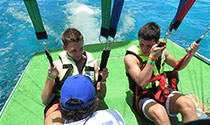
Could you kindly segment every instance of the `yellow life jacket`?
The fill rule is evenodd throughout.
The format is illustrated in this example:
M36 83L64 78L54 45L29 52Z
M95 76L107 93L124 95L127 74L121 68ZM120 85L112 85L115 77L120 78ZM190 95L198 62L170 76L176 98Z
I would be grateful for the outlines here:
M62 63L63 63L63 67L61 73L60 82L62 79L62 81L66 79L69 76L79 74L79 73L78 69L74 60L69 56L68 55L66 51L62 51L64 52L59 53L59 57ZM87 52L84 52L84 55L85 53L87 59L84 67L82 70L82 75L89 76L94 83L94 59L91 53Z
M131 47L126 50L130 52L131 52L137 56L142 60L143 64L143 66L144 66L149 58L148 56L143 56L142 52L139 46L138 48L136 45L132 45ZM158 71L157 65L154 65L153 77L154 76L155 76L159 74L162 74L164 71L165 57L165 56L164 52L163 52L160 58L160 68ZM151 82L147 85L146 89L151 88L152 88L152 84ZM157 87L159 85L159 81L155 81L155 86Z

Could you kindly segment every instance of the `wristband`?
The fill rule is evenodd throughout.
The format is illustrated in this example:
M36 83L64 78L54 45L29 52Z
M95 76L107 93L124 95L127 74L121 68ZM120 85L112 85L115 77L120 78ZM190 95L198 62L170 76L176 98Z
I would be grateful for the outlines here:
M191 59L193 56L195 55L193 55L189 53L188 54L188 55Z
M51 77L47 76L47 77L49 80L53 80Z
M102 84L106 84L106 81L101 81Z
M155 62L156 61L149 61L148 59L147 63L149 64L153 64L154 66Z
M156 60L157 58L153 56L150 55L149 58L153 59L151 60Z

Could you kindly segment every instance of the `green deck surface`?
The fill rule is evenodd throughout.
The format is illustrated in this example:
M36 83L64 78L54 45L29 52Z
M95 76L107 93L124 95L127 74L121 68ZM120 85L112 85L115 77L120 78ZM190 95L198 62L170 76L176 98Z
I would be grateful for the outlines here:
M33 57L27 68L24 73L22 78L14 93L8 103L0 119L0 124L3 125L39 125L43 124L44 118L43 112L44 110L44 106L41 100L41 93L44 86L47 75L47 71L49 64L44 52L37 52ZM123 42L116 42L111 44L112 51L111 49L110 57L118 57L116 58L109 58L107 67L108 67L110 73L107 82L107 94L104 101L100 101L100 105L99 109L111 108L117 110L121 113L124 118L127 125L147 124L152 124L151 122L140 116L135 112L133 112L131 108L132 104L132 95L129 89L128 81L125 72L123 57L125 54L127 48L128 48L133 44L139 45L137 41L125 41ZM210 66L206 64L194 57L193 57L191 61L187 67L183 70L179 72L180 81L178 85L179 91L185 94L191 93L195 93L207 106L210 106L207 102L210 97L210 93L209 89L210 87L209 81L210 73ZM182 57L187 53L183 49L179 47L171 42L167 42L167 49L171 55L178 59ZM102 49L106 46L102 44L86 45L84 49L92 53L96 59L100 59L102 51ZM176 125L181 123L181 114L176 117L171 119L172 124L176 124ZM55 50L50 52L54 60L58 60L58 53L63 50ZM173 70L167 66L166 66L165 70Z

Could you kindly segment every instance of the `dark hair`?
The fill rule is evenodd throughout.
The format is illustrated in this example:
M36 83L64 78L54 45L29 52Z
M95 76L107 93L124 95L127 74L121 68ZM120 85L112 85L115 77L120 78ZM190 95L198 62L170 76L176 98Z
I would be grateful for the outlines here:
M85 107L83 108L73 110L67 109L61 104L60 105L59 109L60 109L62 116L63 119L69 121L76 121L81 120L89 116L90 116L96 111L97 107L97 102L96 97L95 97L92 102ZM79 102L80 101L77 101L73 103ZM72 100L72 101L76 101L74 100L76 99Z
M160 29L159 25L158 25L154 22L149 22L146 24L139 30L138 35L138 37L139 41L142 37L144 40L149 40L149 41L154 39L154 42L157 43L160 37Z
M62 36L62 41L65 47L66 46L67 48L68 43L71 42L78 42L82 41L83 43L83 36L77 29L73 28L67 28L64 32Z

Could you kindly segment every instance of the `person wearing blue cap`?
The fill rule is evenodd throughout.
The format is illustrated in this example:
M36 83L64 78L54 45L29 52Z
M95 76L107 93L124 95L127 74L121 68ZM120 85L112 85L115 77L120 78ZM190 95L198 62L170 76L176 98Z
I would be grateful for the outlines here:
M98 97L97 99L95 88L90 78L86 76L79 74L77 75L71 76L66 79L61 89L61 102L59 106L60 108L61 114L63 121L64 124L74 125L78 125L82 124L91 125L95 124L99 125L108 124L120 125L124 125L125 123L123 118L119 112L113 109L102 110L96 111L96 110L98 106Z
M108 76L109 73L107 68L101 69L103 70L99 72L99 65L98 61L93 58L92 54L83 50L84 45L83 47L84 42L83 40L83 36L77 29L71 28L67 28L65 32L63 33L62 38L63 45L64 51L62 51L59 55L59 60L58 60L54 62L53 61L54 67L50 66L48 69L48 75L46 79L45 85L41 95L42 101L45 106L44 114L45 118L49 115L51 114L57 117L55 112L53 112L58 110L58 106L56 106L60 99L60 90L64 82L68 76L70 76L80 74L90 77L91 81L93 82L96 89L97 96L101 99L103 100L106 94L106 80ZM98 82L98 76L101 75L102 79Z

